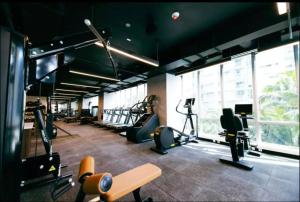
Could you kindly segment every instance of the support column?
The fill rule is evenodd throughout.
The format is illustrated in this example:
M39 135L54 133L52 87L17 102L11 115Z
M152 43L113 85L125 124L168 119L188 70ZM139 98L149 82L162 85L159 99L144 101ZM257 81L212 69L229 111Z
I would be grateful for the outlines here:
M78 100L78 114L81 115L82 107L82 103L83 99L81 98L79 99Z
M103 114L104 100L104 94L102 93L103 94L99 94L98 99L98 119L99 121L103 120Z
M181 115L176 112L176 106L180 98L180 85L179 78L174 75L170 74L162 74L148 79L147 84L147 94L150 95L154 95L158 96L158 100L157 104L154 108L154 112L158 114L160 120L160 124L163 125L167 125L173 127L177 129L182 129L175 126L179 125L178 124L178 116L180 116Z
M167 106L166 87L166 74L162 74L148 79L147 84L147 95L156 95L158 98L158 100L156 104L153 109L156 114L158 114L160 123L162 125L166 125L167 123Z

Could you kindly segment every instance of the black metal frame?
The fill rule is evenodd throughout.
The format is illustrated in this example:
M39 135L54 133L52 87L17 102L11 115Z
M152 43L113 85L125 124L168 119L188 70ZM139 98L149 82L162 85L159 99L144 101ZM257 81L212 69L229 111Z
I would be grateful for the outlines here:
M193 141L193 139L198 139L198 127L196 127L196 130L195 130L193 122L193 118L191 117L195 116L196 118L196 125L198 122L198 115L192 112L192 105L194 105L195 99L196 98L188 98L190 99L186 99L186 101L184 107L187 108L188 112L187 113L181 112L178 109L179 106L181 102L181 99L179 102L176 107L176 111L181 114L185 115L186 117L183 129L182 130L182 134L186 134L184 133L186 126L187 122L189 121L191 128L192 129L189 136L189 141Z
M229 142L230 149L232 158L232 160L225 158L220 158L219 160L223 163L247 170L252 170L253 168L253 164L252 166L239 158L244 156L244 143L242 139L244 137L238 134L238 133L242 128L242 124L239 118L238 117L233 115L232 109L228 108L224 108L226 109L223 109L223 114L220 118L221 124L224 129L225 129L224 133L226 137L226 141Z
M0 71L1 83L0 90L1 94L0 103L0 161L0 201L20 201L20 189L19 185L20 181L20 174L21 164L20 159L23 130L23 121L24 117L23 110L24 103L25 65L24 54L25 56L24 45L24 36L6 28L0 26L0 46L1 50L0 61L1 66Z
M34 112L36 120L38 124L38 128L40 131L41 137L45 148L46 154L33 157L25 158L27 159L22 160L22 173L21 178L22 180L20 184L21 191L24 191L33 188L47 185L51 183L56 182L60 184L66 179L68 183L63 184L63 186L55 186L57 187L53 192L53 197L57 198L68 190L74 185L72 182L72 174L61 176L61 169L68 166L61 166L60 157L58 153L52 153L52 146L46 129L44 125L41 111L38 105ZM43 178L47 176L51 176L47 178Z

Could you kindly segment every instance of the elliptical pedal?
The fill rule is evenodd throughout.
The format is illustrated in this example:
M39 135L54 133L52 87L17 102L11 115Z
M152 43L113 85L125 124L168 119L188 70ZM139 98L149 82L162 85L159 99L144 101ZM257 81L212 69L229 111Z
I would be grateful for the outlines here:
M258 157L262 156L259 154L259 153L251 151L248 151L247 154L250 155Z

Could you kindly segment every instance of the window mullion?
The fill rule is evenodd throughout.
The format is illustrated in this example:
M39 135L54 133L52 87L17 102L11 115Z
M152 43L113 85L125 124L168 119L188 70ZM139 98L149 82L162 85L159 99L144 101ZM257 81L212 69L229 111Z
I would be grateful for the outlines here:
M197 89L196 87L197 91L197 99L198 107L197 105L198 110L197 113L198 117L197 122L197 127L198 137L199 135L199 131L201 131L199 127L200 125L200 118L201 120L200 112L201 108L200 110L200 90L199 92L200 86L200 71L201 70L197 71Z
M252 53L251 54L251 59L252 77L253 95L253 108L255 113L254 114L254 121L256 136L257 144L259 149L261 145L261 136L259 128L259 120L258 103L257 92L256 75L255 60L255 56L256 56L254 52Z
M299 50L300 48L298 44L296 45L293 46L293 47L295 67L296 75L297 88L298 100L299 100L299 93L300 93L299 88ZM299 101L298 102L298 110L300 110L300 108ZM300 114L300 111L299 112Z
M223 88L224 90L223 85L223 64L221 64L220 67L220 83L221 97L221 109L225 108L224 107L224 95Z

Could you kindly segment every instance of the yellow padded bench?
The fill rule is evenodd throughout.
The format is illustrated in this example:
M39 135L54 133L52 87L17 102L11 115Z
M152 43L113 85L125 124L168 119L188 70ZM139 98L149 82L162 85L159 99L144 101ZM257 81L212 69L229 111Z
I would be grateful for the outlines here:
M110 173L106 173L94 174L94 165L95 165L93 157L87 156L81 161L79 175L79 181L82 185L76 199L76 202L83 201L85 194L100 194L100 201L115 201L133 191L135 201L142 201L139 192L141 187L146 184L157 178L161 175L161 169L155 165L148 163L137 167L113 177L112 177ZM148 201L152 200L150 197Z

